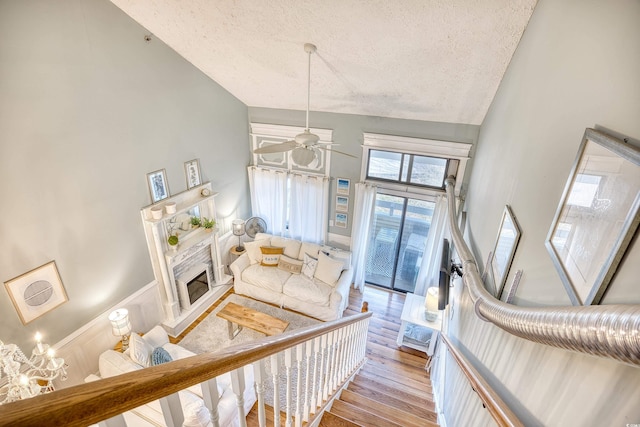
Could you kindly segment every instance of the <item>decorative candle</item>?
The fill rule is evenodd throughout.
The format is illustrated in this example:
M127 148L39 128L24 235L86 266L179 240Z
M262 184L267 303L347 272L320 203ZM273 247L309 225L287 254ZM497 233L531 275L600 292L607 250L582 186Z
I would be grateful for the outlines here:
M39 354L42 354L44 351L44 347L41 341L42 339L42 335L38 332L36 332L35 337L36 343L36 347Z
M436 287L431 287L427 290L427 294L425 298L425 317L427 321L436 321L438 314L438 299L439 289Z

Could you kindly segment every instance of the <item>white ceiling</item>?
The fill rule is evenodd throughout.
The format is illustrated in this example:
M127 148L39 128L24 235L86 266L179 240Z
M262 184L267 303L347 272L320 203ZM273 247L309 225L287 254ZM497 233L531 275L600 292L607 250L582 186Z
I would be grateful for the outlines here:
M302 110L306 108L307 55L302 48L305 42L314 43L318 49L311 59L311 110L454 123L481 124L498 86L536 4L536 0L215 0L110 0L121 9L248 106Z

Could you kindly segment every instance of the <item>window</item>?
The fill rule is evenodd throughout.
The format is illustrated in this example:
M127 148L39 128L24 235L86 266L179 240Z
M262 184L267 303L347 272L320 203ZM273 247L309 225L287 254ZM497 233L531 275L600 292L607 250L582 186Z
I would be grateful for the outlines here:
M376 150L369 150L368 166L366 176L367 179L371 179L388 181L442 189L443 188L449 161L448 159L399 152Z

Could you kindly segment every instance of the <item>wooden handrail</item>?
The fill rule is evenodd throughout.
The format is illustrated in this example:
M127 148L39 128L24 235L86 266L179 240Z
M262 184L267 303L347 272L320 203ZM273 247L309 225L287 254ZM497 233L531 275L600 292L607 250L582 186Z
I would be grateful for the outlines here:
M519 427L524 425L492 388L482 376L451 341L442 333L441 337L448 348L450 353L469 381L474 391L476 392L486 408L499 426Z
M0 425L40 426L47 425L84 426L104 420L158 399L247 365L319 336L365 319L373 315L369 312L346 317L330 322L298 329L281 335L263 338L210 353L206 353L148 368L85 384L78 385L29 399L13 402L0 407Z

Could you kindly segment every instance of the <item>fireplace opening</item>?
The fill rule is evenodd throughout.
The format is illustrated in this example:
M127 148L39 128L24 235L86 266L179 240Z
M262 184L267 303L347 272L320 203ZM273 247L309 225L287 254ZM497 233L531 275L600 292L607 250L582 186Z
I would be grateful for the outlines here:
M178 291L181 307L186 310L191 308L193 304L210 290L210 275L209 270L205 264L198 264L179 277L176 281L178 286Z

